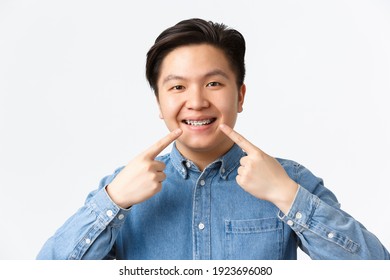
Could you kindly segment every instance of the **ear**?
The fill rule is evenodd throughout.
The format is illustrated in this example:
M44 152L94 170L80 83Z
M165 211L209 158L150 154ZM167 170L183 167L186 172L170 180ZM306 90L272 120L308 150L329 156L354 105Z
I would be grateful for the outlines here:
M243 107L246 91L246 85L244 84L242 84L239 91L238 98L238 106L237 110L239 114L240 113L243 111Z

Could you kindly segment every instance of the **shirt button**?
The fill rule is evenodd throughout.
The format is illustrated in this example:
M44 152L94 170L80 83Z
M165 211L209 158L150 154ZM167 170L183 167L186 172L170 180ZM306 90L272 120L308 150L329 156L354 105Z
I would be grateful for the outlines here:
M296 219L301 219L302 217L302 216L301 212L297 212L295 216Z
M186 163L187 168L190 168L191 166L191 164L188 160Z
M92 243L91 242L91 241L88 237L86 240L85 238L85 243L88 244Z
M225 173L226 171L223 167L221 170L222 173Z
M202 230L206 227L205 226L203 223L199 223L198 227L201 231Z
M124 214L120 214L118 217L119 220L122 220L124 218Z
M330 233L328 233L327 237L331 239L335 236L334 235L331 231Z
M205 181L203 180L201 180L200 183L201 186L204 186L205 185Z
M293 226L294 224L295 223L291 220L288 220L287 223L289 226Z
M113 211L111 210L107 210L106 213L107 216L110 217L113 215Z

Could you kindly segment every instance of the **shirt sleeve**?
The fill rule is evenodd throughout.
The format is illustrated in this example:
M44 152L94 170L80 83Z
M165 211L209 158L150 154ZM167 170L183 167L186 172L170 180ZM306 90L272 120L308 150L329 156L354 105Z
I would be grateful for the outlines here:
M289 211L286 215L280 212L278 217L282 220L295 232L299 239L301 249L313 259L390 259L389 253L374 234L370 232L360 223L347 213L340 209L340 205L333 193L324 186L322 179L316 177L309 171L302 166L296 165L296 170L288 174L300 185L294 201Z
M130 210L120 208L111 200L106 191L106 187L122 169L121 167L113 174L104 178L100 181L99 188L89 194L83 206L60 227L52 237L48 239L37 256L37 259L101 259L114 258L113 253L113 246L120 228L124 222L126 216Z

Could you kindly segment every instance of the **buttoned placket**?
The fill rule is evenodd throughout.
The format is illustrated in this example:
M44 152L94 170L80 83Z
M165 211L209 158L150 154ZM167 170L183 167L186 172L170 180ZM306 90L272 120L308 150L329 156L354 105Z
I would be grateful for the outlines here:
M194 185L193 190L192 229L192 246L193 250L192 254L193 259L211 259L211 192L213 179L217 176L224 180L227 180L228 176L238 163L235 159L236 159L238 155L227 155L227 157L219 159L207 166L203 172L200 172L198 168L190 160L186 159L179 154L176 149L171 155L173 164L183 179L192 181ZM243 152L237 145L234 152Z
M211 193L210 184L212 180L212 176L215 175L215 169L205 169L200 175L197 179L195 183L194 191L193 212L193 221L192 225L193 229L193 259L211 259L211 228L210 224L211 204Z

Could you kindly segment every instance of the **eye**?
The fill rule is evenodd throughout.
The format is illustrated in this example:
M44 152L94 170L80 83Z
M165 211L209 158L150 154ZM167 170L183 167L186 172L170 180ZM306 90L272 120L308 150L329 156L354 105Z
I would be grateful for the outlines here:
M211 82L207 84L206 87L212 87L221 86L221 83L217 82Z
M180 85L176 85L172 87L171 90L180 91L184 89L184 86Z

